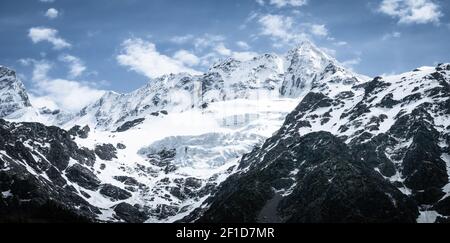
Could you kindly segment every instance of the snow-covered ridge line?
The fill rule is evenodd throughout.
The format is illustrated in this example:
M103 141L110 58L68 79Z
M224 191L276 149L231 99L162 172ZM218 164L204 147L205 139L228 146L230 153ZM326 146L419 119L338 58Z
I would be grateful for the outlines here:
M140 118L148 117L162 111L167 112L180 112L195 108L204 108L212 103L221 101L243 99L255 100L262 99L276 99L286 97L299 98L312 88L320 86L326 86L330 83L336 83L348 85L366 81L365 77L347 70L333 58L326 54L310 42L304 42L284 55L265 54L246 61L240 61L230 58L214 65L204 75L192 75L184 73L164 75L153 80L143 87L128 94L120 94L113 92L106 93L103 97L93 104L86 107L66 124L66 128L75 125L89 125L98 129L113 130L124 123Z

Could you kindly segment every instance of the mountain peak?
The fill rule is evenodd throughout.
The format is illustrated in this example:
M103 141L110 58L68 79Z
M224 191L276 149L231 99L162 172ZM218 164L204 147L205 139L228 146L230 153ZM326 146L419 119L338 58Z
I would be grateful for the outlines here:
M288 52L288 56L291 56L296 55L305 59L323 59L334 62L337 62L334 58L330 56L322 49L318 47L314 44L308 40L305 40L301 42L295 47Z
M298 97L307 92L312 88L317 87L322 87L322 89L317 91L323 92L330 91L331 87L326 87L327 83L348 84L352 84L358 81L362 77L346 69L334 58L328 55L326 52L307 40L304 40L294 48L285 56L285 60L287 71L281 92L283 95L291 97Z
M15 71L9 68L0 65L0 118L5 117L23 108L27 107L31 107L28 95L23 84L17 77Z

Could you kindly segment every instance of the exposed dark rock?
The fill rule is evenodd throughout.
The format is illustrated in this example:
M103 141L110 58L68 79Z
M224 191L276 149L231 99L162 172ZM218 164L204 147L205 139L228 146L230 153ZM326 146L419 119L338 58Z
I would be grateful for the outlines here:
M168 174L177 170L178 168L174 165L168 165L164 170L165 173Z
M86 126L82 128L81 127L77 125L78 126L75 126L68 131L69 134L73 136L77 136L83 139L84 139L88 138L90 130L90 127L88 126Z
M299 125L298 126L299 128L306 127L311 128L312 126L310 122L309 121L301 120L303 121L299 121Z
M178 207L174 206L173 206L162 204L163 205L158 205L157 209L153 212L156 214L157 214L159 219L164 219L171 216L175 216L178 213L179 209Z
M434 223L441 224L450 224L450 217L444 218L446 217L437 217L436 222Z
M76 183L82 187L83 187L90 190L97 190L100 185L100 180L96 177L94 173L88 169L78 164L76 164L66 170L66 175L69 180Z
M42 204L31 202L21 202L17 199L9 200L6 201L0 197L0 223L91 223L96 221L94 219L75 213L78 211L68 207L67 207L57 202L49 200Z
M190 177L191 178L187 178L185 182L185 186L188 187L196 189L200 188L202 185L202 180Z
M116 153L117 155L117 151L115 147L111 144L104 144L102 145L97 145L95 148L95 153L99 158L103 160L110 161L117 158Z
M129 198L133 195L127 191L117 187L110 184L106 184L104 185L103 185L100 191L101 194L111 198L113 201L124 200Z
M164 160L165 159L171 159L175 157L176 155L176 151L175 149L165 150L165 149L161 151L157 154L161 157L160 158Z
M337 95L336 96L335 98L339 100L349 99L354 97L356 95L353 92L349 91L345 91L343 92L342 92Z
M436 68L437 71L450 71L450 64L448 63L444 63L446 64L439 64Z
M126 145L122 144L123 143L118 143L117 145L117 149L123 150L127 148Z
M65 185L66 185L66 181L62 176L60 171L54 167L52 165L46 172L47 176L52 180L52 182L56 184L57 186L62 187Z
M116 132L123 132L127 131L132 128L137 126L138 125L142 124L145 120L145 118L140 118L138 119L134 119L136 120L126 122L118 128L117 127Z
M446 216L450 216L450 197L446 197L437 203L433 209L435 210L442 215Z
M82 164L86 165L90 167L94 166L96 159L95 152L87 148L83 147L83 148L78 149L76 153L73 156L73 158Z
M333 100L324 95L320 93L308 93L297 108L296 110L300 111L301 112L310 111L314 111L319 108L330 107L332 103Z
M140 183L134 178L126 176L115 176L114 179L123 183L126 185L133 186L142 186L144 185Z
M403 106L408 104L414 101L417 101L421 99L422 97L423 96L419 93L414 93L416 94L409 95L402 99Z
M49 161L56 167L60 170L62 170L66 169L69 163L70 157L65 147L60 143L56 141L52 141L50 144L50 148L49 153L47 157L48 161Z
M182 189L178 187L174 187L170 189L170 194L177 198L181 200L185 200L186 198L185 194L180 190Z
M400 101L397 101L393 99L393 94L389 94L385 96L377 106L385 108L392 108L396 105L400 103Z
M432 205L437 202L446 195L442 190L441 188L430 188L424 191L416 192L414 194L414 199L421 205Z
M114 207L114 211L118 217L128 223L141 223L145 222L148 218L146 215L137 208L127 203L120 203Z

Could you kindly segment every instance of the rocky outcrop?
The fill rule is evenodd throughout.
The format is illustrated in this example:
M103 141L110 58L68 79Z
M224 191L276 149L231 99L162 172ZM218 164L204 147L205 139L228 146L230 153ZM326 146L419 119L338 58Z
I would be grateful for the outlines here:
M66 170L66 175L71 181L76 183L82 187L91 190L97 190L99 187L101 182L95 175L92 171L81 165L77 164L76 164Z
M79 137L83 139L84 139L88 138L89 134L89 133L91 130L89 126L84 126L82 129L81 126L75 126L69 130L69 134L75 137Z
M114 207L114 211L116 214L118 218L128 223L143 223L147 218L144 213L143 213L137 208L127 203L120 203Z
M110 198L114 201L124 200L129 198L133 195L131 193L127 191L117 187L110 184L105 184L107 185L103 185L100 191L101 194Z
M144 121L145 121L145 118L140 118L132 121L129 121L125 123L118 128L117 128L116 132L124 132L140 124Z
M97 145L95 148L95 153L99 158L103 160L110 161L113 159L117 158L116 153L117 155L117 149L111 144L103 144L101 145Z

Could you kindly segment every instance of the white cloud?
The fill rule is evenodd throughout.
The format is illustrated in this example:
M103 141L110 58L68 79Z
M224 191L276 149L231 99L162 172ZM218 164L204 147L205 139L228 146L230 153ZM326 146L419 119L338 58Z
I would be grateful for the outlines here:
M379 11L392 17L399 19L399 23L408 24L414 23L419 24L433 23L438 24L440 19L443 15L440 10L440 6L436 4L433 0L383 0L379 7Z
M382 39L384 41L395 38L399 38L401 37L401 33L399 32L391 32L393 33L388 33L383 36Z
M216 52L223 56L230 56L232 55L232 51L226 47L224 43L220 43L215 49Z
M289 6L295 7L299 7L307 4L309 2L306 0L268 0L268 4L270 4L275 6L278 8ZM265 5L266 1L262 0L256 0L257 3L261 5Z
M52 64L45 61L37 61L33 60L34 66L32 77L34 87L32 90L32 97L33 105L38 107L43 106L54 109L59 108L67 111L76 112L99 99L104 93L104 91L93 88L90 83L82 83L71 80L49 78L48 72L53 68Z
M47 10L45 14L45 16L51 19L54 19L58 17L59 15L59 11L54 8L51 8Z
M175 36L170 39L171 42L178 44L184 44L194 39L194 36L192 35L185 35L183 36Z
M70 78L74 78L78 77L83 74L83 73L86 69L86 67L82 61L77 57L70 55L64 54L66 55L61 55L59 58L59 60L68 64L69 66L70 71L69 72L69 76Z
M116 57L119 64L127 67L131 70L139 73L151 78L155 78L167 74L185 72L193 74L199 74L199 72L186 66L183 62L162 54L157 51L155 44L138 38L136 39L127 39L122 44L122 53Z
M235 43L238 45L237 46L241 48L242 49L246 50L250 49L250 47L248 43L243 41L239 41Z
M36 27L29 29L28 35L34 43L38 43L44 41L46 41L52 44L54 49L58 50L71 47L71 44L66 41L58 36L58 31L54 29L43 27Z
M312 24L311 27L311 33L316 36L325 37L328 35L328 30L325 25Z
M296 24L293 18L288 16L267 14L269 15L263 15L257 20L261 27L260 35L271 37L274 42L274 47L281 47L287 44L295 44L303 40L307 39L308 35L302 30L301 26Z
M265 4L264 0L256 0L256 1L258 4L264 6L262 5L266 5Z
M224 41L225 39L225 37L218 35L204 34L206 35L200 36L202 37L195 38L194 43L195 48L199 50L202 50L206 48L214 47L215 46L219 43Z
M38 0L41 2L48 3L52 3L56 0Z
M29 65L33 64L34 59L28 58L21 58L23 59L19 59L18 61L21 65L26 66L31 66Z
M317 24L309 22L303 23L298 23L295 18L285 15L266 14L268 15L260 15L257 21L260 26L259 36L267 36L271 38L274 43L273 46L276 48L295 45L305 40L309 40L315 37L318 38L325 38L330 41L334 41L335 37L329 36L329 32L325 24Z
M286 40L288 40L292 38L290 31L292 28L294 20L290 17L283 16L279 15L274 15L268 14L270 15L265 15L261 17L258 21L261 25L262 27L261 34L264 35L278 38Z
M337 41L339 42L335 42L334 45L339 46L344 46L349 44L345 41Z
M354 67L360 64L362 60L361 59L360 57L356 57L356 58L345 61L341 63L343 66L351 70L353 70Z
M257 53L253 52L241 52L233 51L230 49L226 47L224 43L219 43L215 49L216 52L220 55L226 57L231 57L237 60L242 61L246 61L251 59L258 55Z
M200 62L200 61L199 57L198 57L192 53L186 50L179 50L174 54L173 58L179 61L188 66L195 66L199 64Z
M44 97L52 101L64 110L75 112L80 110L86 106L94 102L100 98L104 93L104 91L97 90L87 85L85 85L75 81L66 80L62 79L54 79L42 83L40 90L44 92Z
M43 61L38 61L32 60L34 67L32 75L32 78L34 82L46 81L48 78L48 72L51 70L52 66L50 63Z

